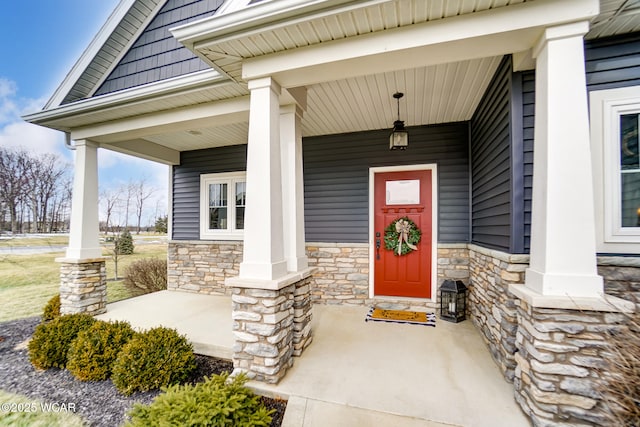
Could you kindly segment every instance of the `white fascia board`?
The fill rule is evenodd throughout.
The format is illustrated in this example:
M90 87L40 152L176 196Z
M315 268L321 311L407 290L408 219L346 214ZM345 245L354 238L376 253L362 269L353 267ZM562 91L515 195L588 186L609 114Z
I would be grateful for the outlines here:
M248 121L250 100L248 95L242 97L157 112L119 120L115 120L74 129L71 133L72 140L90 140L102 143L112 143L170 132L177 132L202 127L213 127L228 124Z
M246 36L250 33L261 32L266 30L290 25L299 20L303 21L328 15L333 15L351 10L358 9L392 1L393 0L283 0L279 1L267 1L263 3L258 3L249 7L232 12L210 17L170 29L173 36L192 51L197 43L206 42L199 47L206 47L207 42L211 40L215 43Z
M205 70L144 85L67 104L54 108L22 116L23 120L32 123L46 126L48 122L112 107L116 107L125 104L130 105L135 102L139 102L185 90L197 88L205 85L220 84L230 84L229 80L222 76L216 70ZM68 131L69 128L55 128L59 130Z
M369 58L366 67L376 66L376 72L388 71L427 64L521 51L533 47L545 27L580 21L588 21L599 14L599 0L539 0L407 26L352 37L248 59L243 62L243 79L249 80L266 76L275 76L279 83L285 86L316 83L311 73L299 73L306 68L317 67L318 74L325 76L323 81L346 77L343 72L349 73L349 68L358 73L355 61ZM405 54L412 49L430 48L434 49L428 57ZM288 82L287 72L298 74ZM336 67L336 63L343 63L344 67ZM386 58L383 60L371 60L376 57ZM394 52L403 54L394 57Z
M48 109L58 107L70 91L102 47L137 0L121 0L102 27L93 39L61 83L43 109Z

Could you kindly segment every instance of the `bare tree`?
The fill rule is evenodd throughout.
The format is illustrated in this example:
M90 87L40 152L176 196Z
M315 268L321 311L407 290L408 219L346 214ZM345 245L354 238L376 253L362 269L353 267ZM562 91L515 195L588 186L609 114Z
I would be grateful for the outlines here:
M28 154L23 150L12 150L0 147L0 199L2 199L10 216L11 230L14 234L19 232L19 207L23 200L26 193L25 176L25 170L28 164Z
M155 190L149 187L147 183L146 178L143 177L134 185L135 191L134 195L135 199L136 212L137 220L137 234L141 233L140 232L141 226L141 219L144 208L146 202L153 194Z
M135 192L135 183L131 180L125 185L121 186L120 192L125 196L124 202L125 204L125 209L124 228L127 229L129 224L129 219L131 200Z
M114 214L117 207L121 202L121 189L106 189L101 191L100 198L104 207L104 211L106 215L105 222L105 232L108 233L109 231L110 222Z
M69 166L56 155L52 154L45 154L38 156L31 155L24 150L9 149L0 147L0 213L2 217L0 224L4 230L4 222L7 215L10 219L10 228L13 233L28 231L34 232L43 231L49 231L53 228L54 216L51 211L55 204L62 203L68 205L69 190L64 188L67 183Z
M59 156L51 154L44 154L33 158L32 157L26 170L26 175L28 179L27 185L32 216L31 232L44 232L52 228L47 222L50 216L49 211L51 207L51 201L62 182L68 166L60 160Z
M68 230L69 226L68 222L70 215L70 211L72 195L72 182L70 177L66 176L57 187L51 203L52 206L49 225L49 232L61 230Z

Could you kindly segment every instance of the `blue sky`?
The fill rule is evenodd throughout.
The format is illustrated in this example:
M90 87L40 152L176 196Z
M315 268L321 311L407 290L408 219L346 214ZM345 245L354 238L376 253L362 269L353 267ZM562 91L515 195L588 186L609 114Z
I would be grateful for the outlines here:
M21 115L40 110L105 22L118 3L118 0L10 0L2 2L3 9L0 19L0 146L24 148L33 153L46 152L59 154L69 161L73 161L73 154L64 147L64 137L61 133L25 123L20 119ZM101 189L115 188L131 179L136 180L144 177L152 185L157 188L156 197L162 204L162 213L166 213L167 167L105 150L99 150L99 176ZM150 206L149 217L155 210L156 200Z

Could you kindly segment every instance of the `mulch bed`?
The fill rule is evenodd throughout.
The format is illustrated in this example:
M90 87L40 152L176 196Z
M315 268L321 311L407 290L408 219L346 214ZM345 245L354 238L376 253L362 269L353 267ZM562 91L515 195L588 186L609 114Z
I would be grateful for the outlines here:
M86 382L78 381L67 370L53 369L42 371L35 370L29 361L26 348L16 349L15 347L29 338L40 321L39 316L4 323L0 323L0 389L9 392L51 403L73 403L76 409L76 413L88 421L91 426L102 427L119 426L125 422L126 413L136 402L149 404L160 391L140 392L127 397L119 393L110 380ZM230 361L204 356L196 355L197 368L188 381L192 383L202 381L204 377L231 371L233 367ZM286 407L286 401L262 397L263 402L267 408L276 410L272 417L271 427L280 427Z

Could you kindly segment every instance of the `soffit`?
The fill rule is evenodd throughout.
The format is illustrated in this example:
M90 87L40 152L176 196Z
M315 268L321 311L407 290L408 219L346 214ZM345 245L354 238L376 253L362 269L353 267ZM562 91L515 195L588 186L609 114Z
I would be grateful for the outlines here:
M592 22L590 32L584 37L587 39L593 39L640 31L640 0L600 0L600 13Z
M386 128L390 128L397 117L397 102L392 96L396 91L406 94L400 101L400 118L408 126L463 121L470 119L496 70L501 58L493 57L474 60L375 74L312 85L308 89L308 108L303 119L303 135L307 136L340 133Z
M426 2L422 0L399 0L393 1L376 2L370 6L352 7L339 13L326 13L310 19L293 19L289 22L244 31L241 37L231 36L218 38L210 42L195 42L194 49L221 71L236 81L242 81L242 60L247 59L350 37L431 21L523 3L528 0L437 0Z
M246 144L248 139L248 122L239 122L217 127L191 129L187 131L168 133L160 135L155 135L147 137L145 139L160 145L180 151L188 151L214 147L218 147L232 145Z
M397 117L397 104L392 94L399 90L406 95L400 100L400 118L408 126L443 123L470 120L500 62L501 56L474 60L375 74L312 85L307 88L307 111L303 114L302 125L303 136L311 136L390 128ZM184 151L246 143L248 135L248 121L244 121L215 127L192 128L188 130L144 137L148 141L180 151Z

